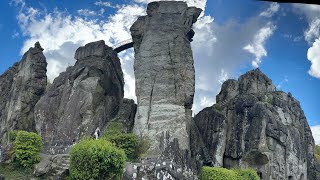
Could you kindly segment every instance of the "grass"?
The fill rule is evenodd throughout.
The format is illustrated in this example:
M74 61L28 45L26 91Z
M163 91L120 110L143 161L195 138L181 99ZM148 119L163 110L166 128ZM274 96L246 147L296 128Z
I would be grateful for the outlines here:
M6 180L23 180L30 179L34 177L32 174L32 169L25 169L18 166L13 163L9 163L11 164L0 164L0 174L5 177Z

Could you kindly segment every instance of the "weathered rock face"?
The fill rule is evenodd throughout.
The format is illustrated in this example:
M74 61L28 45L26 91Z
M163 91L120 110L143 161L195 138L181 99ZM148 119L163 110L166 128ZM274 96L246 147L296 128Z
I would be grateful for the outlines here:
M118 112L122 105L128 104L128 113L131 114L131 107L134 107L134 103L130 106L130 102L123 102L123 90L124 82L120 62L116 53L109 47L105 45L104 41L96 41L88 44L78 49L75 54L76 64L72 67L68 67L67 70L59 75L48 89L45 95L40 99L35 108L35 116L36 128L43 138L46 150L52 153L64 153L68 146L72 145L73 141L78 139L83 136L91 136L98 126L102 131L106 127L107 123L117 116Z
M130 30L133 38L135 54L134 70L136 81L136 91L138 106L134 127L134 133L142 137L148 138L151 144L146 156L154 156L159 157L162 155L167 158L176 160L181 164L185 163L180 152L189 150L189 126L191 119L191 109L193 101L195 78L192 52L190 42L194 33L192 29L192 24L196 22L202 10L194 7L188 7L185 2L171 2L153 2L148 4L147 12L147 16L140 17L133 25Z
M258 69L251 71L240 77L238 81L234 80L228 80L223 85L221 91L217 97L217 104L203 110L195 116L194 120L200 133L206 148L214 166L221 166L229 168L242 167L240 168L252 167L257 170L262 179L316 179L315 175L314 158L314 141L310 129L303 111L300 106L299 102L289 94L276 90L271 80L267 77ZM201 151L196 143L192 145L193 154Z
M12 130L22 130L35 131L35 124L33 115L34 111L34 107L44 92L47 84L46 69L47 64L46 59L42 52L43 50L38 41L34 47L29 49L23 56L21 61L16 63L3 74L0 77L0 144L5 143L6 137L5 139L7 133Z
M131 28L135 52L135 62L134 67L136 82L136 92L138 103L138 110L136 116L134 128L134 132L139 135L148 137L153 142L149 150L150 154L160 155L167 148L170 143L178 142L179 149L189 150L188 124L191 118L191 107L193 102L194 88L194 70L192 53L188 34L191 30L192 25L197 19L200 14L201 10L193 7L189 8L185 2L153 2L148 5L147 16L141 17L137 20Z

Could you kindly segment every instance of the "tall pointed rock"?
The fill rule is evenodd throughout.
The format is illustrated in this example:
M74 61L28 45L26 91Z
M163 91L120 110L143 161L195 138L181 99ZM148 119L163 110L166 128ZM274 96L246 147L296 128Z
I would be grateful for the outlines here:
M163 1L165 2L153 2L148 4L147 11L147 16L139 17L130 29L134 44L135 55L134 70L136 81L136 91L138 106L134 128L134 133L151 141L147 154L148 157L164 157L184 166L187 163L184 154L189 151L189 128L192 117L191 107L192 107L195 88L195 79L194 62L190 43L194 34L192 26L196 21L202 10L194 7L188 7L185 2Z
M46 88L47 82L46 70L47 64L45 56L43 54L43 48L41 47L39 42L37 42L34 47L30 48L23 56L21 61L16 63L0 76L0 145L4 145L8 139L8 132L15 130L20 130L35 131L34 112L34 107L44 92Z

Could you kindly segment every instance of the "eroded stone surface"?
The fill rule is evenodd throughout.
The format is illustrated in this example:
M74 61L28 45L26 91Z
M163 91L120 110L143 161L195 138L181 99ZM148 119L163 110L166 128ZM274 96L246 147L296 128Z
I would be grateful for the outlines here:
M164 150L168 144L164 142L167 133L169 136L169 142L173 142L176 138L179 142L179 147L184 150L189 148L188 132L187 127L191 117L191 113L190 109L193 103L194 87L194 71L192 53L189 40L187 35L202 10L195 8L189 8L185 2L153 2L148 5L147 16L141 17L137 20L131 28L135 51L135 62L134 66L136 81L136 91L138 102L138 108L134 130L135 133L142 136L148 136L152 142L149 152L159 156Z
M124 82L120 62L116 53L109 47L105 45L104 41L91 42L85 46L78 49L75 56L77 60L76 64L72 67L68 67L67 70L59 75L48 89L45 95L40 99L35 108L35 115L36 129L41 135L45 144L45 149L47 153L64 153L69 150L74 140L78 141L80 137L87 136L91 136L98 126L102 131L107 123L116 117L122 103L124 91L123 90Z
M172 160L177 164L187 166L188 161L186 157L190 149L189 128L192 116L191 109L193 102L195 79L192 52L190 44L194 33L191 28L196 21L202 10L194 7L188 7L185 2L171 2L153 2L148 4L147 12L147 16L140 17L133 25L130 30L133 38L135 54L134 70L136 81L136 92L138 104L134 127L134 133L141 137L148 138L151 144L146 157L165 157Z
M314 158L314 141L310 129L303 111L300 106L300 103L289 94L276 90L270 79L265 76L258 68L249 72L240 77L238 81L234 80L229 80L224 83L221 91L217 98L217 104L203 110L195 116L195 122L207 149L214 166L220 166L230 168L241 168L252 167L258 171L262 179L316 179L315 175ZM197 147L193 148L199 151Z
M9 131L16 130L20 130L35 131L34 111L34 107L44 92L47 84L46 69L47 64L46 59L42 52L43 50L38 41L34 47L30 48L23 56L21 61L16 63L0 76L0 145L5 144L8 138L6 138Z

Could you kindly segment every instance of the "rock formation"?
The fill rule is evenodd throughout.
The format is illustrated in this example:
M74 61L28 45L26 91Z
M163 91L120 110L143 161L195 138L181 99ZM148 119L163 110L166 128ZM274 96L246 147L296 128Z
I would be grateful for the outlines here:
M191 30L192 25L197 19L202 10L195 8L189 8L185 2L153 2L148 5L147 16L140 17L131 28L132 35L134 43L135 57L134 69L136 80L136 92L138 103L138 110L136 116L134 128L134 132L139 135L148 137L153 142L149 152L159 156L169 145L168 143L178 143L179 148L185 150L189 150L188 124L191 118L191 109L193 101L194 89L194 70L192 53L188 34Z
M217 96L217 103L211 107L206 108L196 115L194 120L203 141L204 146L201 150L199 143L195 142L192 147L194 157L197 153L204 154L202 149L205 148L212 161L213 166L232 168L243 168L252 167L256 169L262 179L315 179L314 154L314 141L307 121L298 101L292 97L291 93L287 94L281 91L277 91L271 80L258 69L255 69L243 75L238 80L227 80L222 86L221 92Z
M189 143L189 125L192 118L191 108L193 103L193 98L195 87L195 78L192 52L190 42L194 33L192 29L192 24L196 22L202 10L194 7L188 7L185 2L153 2L148 4L147 11L147 16L139 17L130 29L134 44L135 55L134 70L136 81L136 92L138 105L134 128L134 133L140 136L148 139L151 143L148 152L146 153L148 157L158 157L163 156L170 160L174 160L177 164L186 164L184 154L190 150Z
M134 101L123 100L124 89L123 91L124 81L121 65L116 53L109 47L105 45L104 41L98 41L87 44L83 47L78 48L75 54L76 64L72 67L68 67L66 71L60 74L54 81L45 94L36 105L35 110L35 115L36 129L41 135L45 144L45 149L53 154L60 153L64 153L73 143L73 141L78 141L80 137L87 136L91 136L98 126L101 130L106 128L108 122L117 117L123 121L127 121L121 117L125 116L133 121L132 109L135 112ZM122 113L118 115L119 109Z
M34 47L29 49L23 56L21 61L16 63L0 76L0 145L6 144L7 136L9 131L16 130L22 130L35 131L35 123L33 113L35 104L39 101L40 97L44 92L46 88L47 83L46 70L46 59L42 52L43 50L38 41Z

